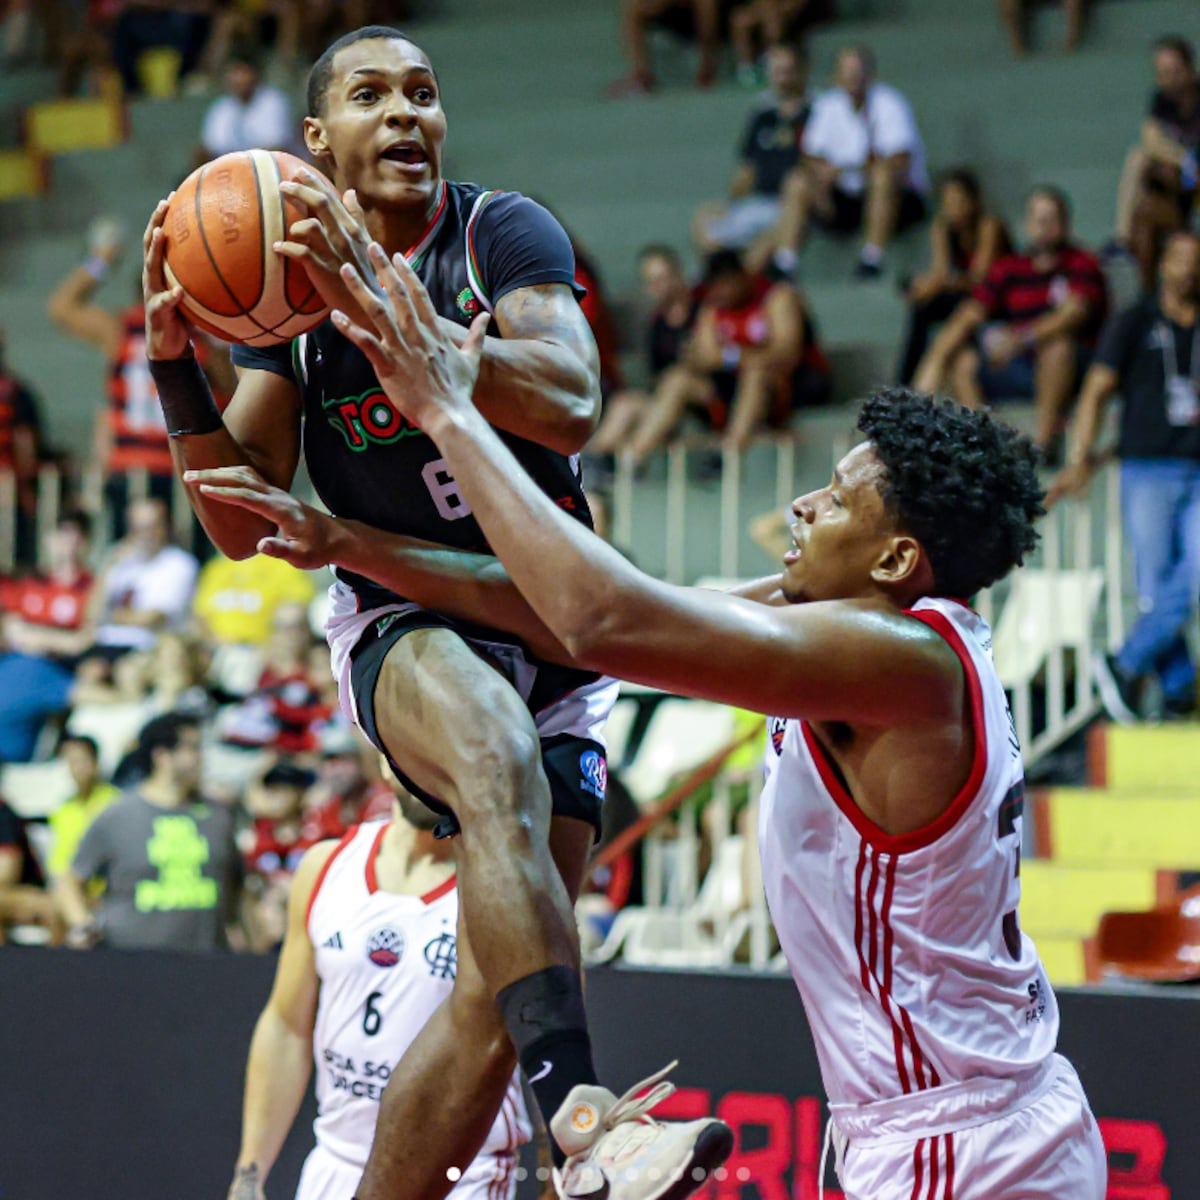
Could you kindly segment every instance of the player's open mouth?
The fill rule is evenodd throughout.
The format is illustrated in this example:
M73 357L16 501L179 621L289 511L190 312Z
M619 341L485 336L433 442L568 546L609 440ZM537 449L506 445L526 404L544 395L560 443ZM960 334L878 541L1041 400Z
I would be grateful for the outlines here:
M429 162L428 155L423 147L415 142L407 141L394 144L386 148L380 155L381 160L388 162L398 167L406 173L417 174L424 172Z

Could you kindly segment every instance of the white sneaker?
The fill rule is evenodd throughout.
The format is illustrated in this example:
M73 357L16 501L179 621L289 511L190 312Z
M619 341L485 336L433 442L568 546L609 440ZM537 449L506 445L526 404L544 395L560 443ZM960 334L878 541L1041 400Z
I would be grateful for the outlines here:
M662 1080L677 1064L673 1063L618 1098L602 1087L581 1085L574 1088L552 1120L549 1129L567 1158L562 1170L556 1171L554 1180L560 1200L681 1200L701 1188L714 1170L728 1158L733 1148L733 1133L724 1122L710 1118L686 1122L661 1123L648 1116L649 1110L673 1093L676 1086Z

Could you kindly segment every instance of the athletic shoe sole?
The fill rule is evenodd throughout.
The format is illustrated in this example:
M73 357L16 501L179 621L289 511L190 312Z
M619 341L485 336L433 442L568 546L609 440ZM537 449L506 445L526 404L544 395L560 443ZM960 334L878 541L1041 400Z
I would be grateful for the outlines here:
M711 1178L712 1172L722 1165L731 1155L734 1147L734 1136L729 1126L721 1122L713 1122L698 1138L689 1161L680 1178L674 1182L653 1200L683 1200L705 1186ZM703 1178L697 1181L693 1172L700 1167L704 1172Z
M1092 656L1093 676L1103 707L1111 718L1121 724L1133 724L1137 722L1137 716L1128 706L1122 696L1120 686L1104 654L1097 650Z

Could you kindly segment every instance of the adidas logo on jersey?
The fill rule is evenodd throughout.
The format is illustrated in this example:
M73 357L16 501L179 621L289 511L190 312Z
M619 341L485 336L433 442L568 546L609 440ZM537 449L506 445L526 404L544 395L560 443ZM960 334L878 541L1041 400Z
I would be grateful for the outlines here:
M331 936L322 943L322 948L339 949L344 949L341 932L337 932Z

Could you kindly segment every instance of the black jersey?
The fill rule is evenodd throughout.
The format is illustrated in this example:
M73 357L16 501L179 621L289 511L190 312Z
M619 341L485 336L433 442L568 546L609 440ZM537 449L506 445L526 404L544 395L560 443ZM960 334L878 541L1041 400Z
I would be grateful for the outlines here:
M367 358L328 321L288 346L261 348L234 346L232 358L238 366L272 371L296 382L303 395L304 451L308 473L318 494L331 513L396 534L409 535L466 550L490 552L484 536L433 441L397 411L383 391ZM564 230L544 208L519 193L488 191L473 184L445 182L436 212L424 234L406 255L428 291L438 313L467 327L481 308L489 310L509 291L538 284L562 283L574 288L574 255ZM591 527L577 461L531 441L498 430L524 469L560 507ZM337 575L356 591L364 609L396 601L396 596L373 582L339 569Z

